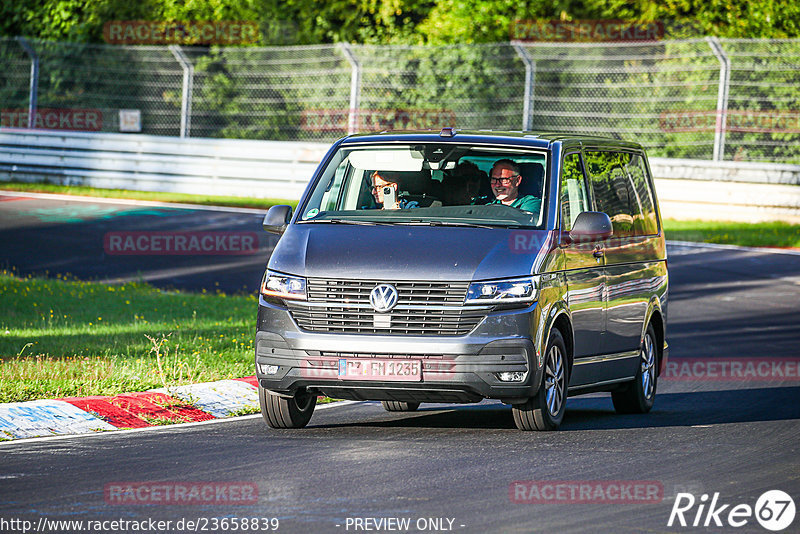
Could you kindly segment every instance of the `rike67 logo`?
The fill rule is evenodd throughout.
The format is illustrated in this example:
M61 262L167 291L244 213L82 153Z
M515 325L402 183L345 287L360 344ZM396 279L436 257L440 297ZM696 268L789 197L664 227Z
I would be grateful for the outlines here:
M791 496L780 490L771 490L762 494L757 500L754 507L744 503L734 505L720 502L720 492L715 492L709 502L709 494L703 494L698 500L692 493L678 493L668 520L667 526L694 527L727 527L740 528L750 523L753 518L765 529L776 532L785 530L794 522L796 511L795 504Z

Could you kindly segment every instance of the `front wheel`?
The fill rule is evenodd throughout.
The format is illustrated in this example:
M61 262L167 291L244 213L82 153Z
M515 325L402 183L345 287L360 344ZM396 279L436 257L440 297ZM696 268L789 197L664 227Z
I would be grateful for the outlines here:
M259 386L259 398L262 416L269 427L277 429L302 428L308 424L316 406L316 396L305 391L299 391L291 398L282 397L270 392Z
M526 431L532 430L547 431L557 429L564 417L567 394L568 375L566 347L561 332L555 328L550 335L546 351L542 381L536 395L523 404L512 405L512 412L515 423L518 429Z
M640 353L639 365L635 379L623 390L612 392L612 400L616 411L623 414L646 413L650 411L654 403L657 383L657 350L655 330L650 323L645 334Z

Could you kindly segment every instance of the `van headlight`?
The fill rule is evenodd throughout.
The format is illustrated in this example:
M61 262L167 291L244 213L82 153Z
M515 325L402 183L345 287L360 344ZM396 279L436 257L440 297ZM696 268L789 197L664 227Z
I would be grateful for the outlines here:
M538 277L527 277L517 279L476 282L471 283L468 289L465 304L494 304L517 303L530 303L536 300L538 296Z
M263 278L260 292L263 296L283 299L306 300L306 278L298 277L267 271Z

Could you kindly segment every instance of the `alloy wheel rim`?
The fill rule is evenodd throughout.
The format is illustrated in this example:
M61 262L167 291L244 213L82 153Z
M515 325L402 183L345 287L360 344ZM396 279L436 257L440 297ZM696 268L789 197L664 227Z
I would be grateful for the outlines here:
M654 392L655 376L655 347L651 337L648 333L645 337L643 346L641 352L641 380L642 390L646 399L652 398Z
M553 346L549 351L545 366L545 398L548 409L551 416L556 416L560 413L564 395L564 382L565 380L562 354L558 346Z

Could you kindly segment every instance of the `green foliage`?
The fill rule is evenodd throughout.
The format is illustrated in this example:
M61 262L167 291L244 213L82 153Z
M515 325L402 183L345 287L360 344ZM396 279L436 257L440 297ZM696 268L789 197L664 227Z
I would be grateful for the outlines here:
M520 127L520 112L522 108L522 86L524 82L524 67L514 51L509 46L497 45L468 46L439 47L419 46L399 48L363 46L354 48L356 55L365 67L362 77L362 108L374 110L406 110L410 119L409 128L440 128L440 123L425 122L424 110L439 111L443 122L450 116L454 124L464 128L480 128L511 129ZM406 125L389 125L389 129L402 129Z
M345 41L377 44L402 43L463 43L498 42L508 40L512 23L516 20L537 19L612 19L665 22L673 36L715 35L720 37L753 38L779 38L800 36L800 4L794 0L563 0L440 0L333 0L322 2L307 0L145 0L134 2L127 0L29 0L3 3L0 7L0 35L23 35L36 38L96 42L102 41L102 24L115 20L241 20L260 22L264 44L309 44Z
M300 116L298 106L286 103L285 94L294 83L291 63L274 61L276 55L281 56L280 51L271 52L261 49L227 47L211 49L208 53L195 55L196 80L193 133L200 136L252 139L296 139Z

